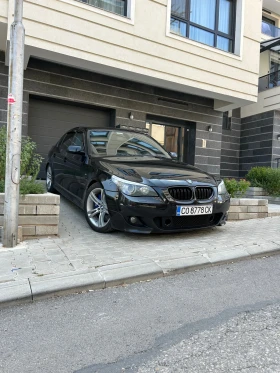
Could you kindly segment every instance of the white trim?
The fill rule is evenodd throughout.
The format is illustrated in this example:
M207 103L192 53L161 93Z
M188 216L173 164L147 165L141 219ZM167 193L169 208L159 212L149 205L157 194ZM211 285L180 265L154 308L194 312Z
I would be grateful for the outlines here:
M166 37L168 37L205 49L212 52L214 51L217 53L230 58L238 60L242 60L243 44L243 40L244 36L243 32L244 28L244 0L236 0L236 18L235 41L235 49L234 53L225 52L215 47L212 47L207 45L176 34L170 31L171 6L171 0L168 0L167 5L166 30Z
M85 3L83 3L78 0L59 0L59 1L75 6L79 7L86 10L94 12L107 17L115 19L122 22L134 25L135 15L135 0L127 0L127 16L122 16L102 9Z

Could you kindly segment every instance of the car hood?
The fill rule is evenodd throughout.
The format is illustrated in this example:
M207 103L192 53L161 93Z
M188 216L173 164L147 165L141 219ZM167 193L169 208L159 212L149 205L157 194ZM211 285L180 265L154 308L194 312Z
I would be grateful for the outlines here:
M171 159L143 157L105 157L99 160L98 158L99 168L108 173L133 182L143 183L147 185L160 187L182 185L217 185L215 178L207 173L199 169L184 163Z

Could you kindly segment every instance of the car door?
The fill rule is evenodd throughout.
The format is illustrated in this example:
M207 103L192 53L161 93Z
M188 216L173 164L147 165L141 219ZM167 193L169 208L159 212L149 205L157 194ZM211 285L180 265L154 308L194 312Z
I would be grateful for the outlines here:
M88 165L87 162L88 158L86 153L85 140L84 132L80 131L76 131L72 141L72 146L76 146L81 148L81 151L76 153L69 153L68 151L66 165L67 163L67 174L65 174L64 187L68 190L72 197L76 202L80 204L87 184Z
M59 188L64 188L64 180L66 172L65 168L67 167L67 150L70 145L72 145L73 139L75 135L75 131L71 131L67 133L66 133L57 148L57 150L53 155L53 160L52 160L55 185Z

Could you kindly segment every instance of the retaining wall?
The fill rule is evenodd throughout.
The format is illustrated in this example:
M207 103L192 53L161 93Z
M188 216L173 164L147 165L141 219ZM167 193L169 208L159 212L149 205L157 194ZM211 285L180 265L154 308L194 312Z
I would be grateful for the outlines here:
M268 217L268 200L264 199L237 198L232 198L228 216L228 220L244 220L253 219L264 218Z
M60 197L61 196L49 193L43 194L29 194L20 196L19 209L19 230L23 237L30 236L57 235L58 233L59 216L60 208ZM0 226L3 226L4 218L4 194L0 192Z

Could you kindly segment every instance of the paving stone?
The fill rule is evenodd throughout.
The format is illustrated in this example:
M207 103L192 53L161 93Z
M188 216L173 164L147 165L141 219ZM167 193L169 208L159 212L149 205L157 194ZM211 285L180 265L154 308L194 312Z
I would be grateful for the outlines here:
M2 284L7 283L12 281L16 281L16 274L12 273L11 274L3 275L5 276L0 276L0 284Z
M35 270L36 270L36 266L35 265L31 267L20 268L20 269L16 271L17 276L20 278L26 278L30 277Z
M89 229L82 213L62 198L60 221L60 238L46 237L39 239L25 240L24 247L12 249L11 254L0 250L0 276L8 278L14 277L18 282L21 276L17 276L17 271L11 272L12 268L22 259L23 268L35 266L35 271L25 270L27 275L30 271L30 277L43 278L52 273L64 273L70 274L96 267L105 273L108 283L117 284L124 275L124 281L127 281L129 272L135 269L138 262L140 272L136 271L132 281L147 278L149 269L155 268L163 273L168 274L175 266L178 271L184 271L191 267L190 260L193 260L193 265L202 263L219 263L233 261L237 256L244 257L250 257L262 251L268 254L277 252L272 249L278 242L280 251L280 242L279 235L280 217L255 220L248 220L228 222L226 226L197 231L164 235L135 235L119 232L107 235L100 235ZM251 205L252 208L265 209L266 205ZM244 207L237 204L238 208ZM6 256L1 256L4 252Z

